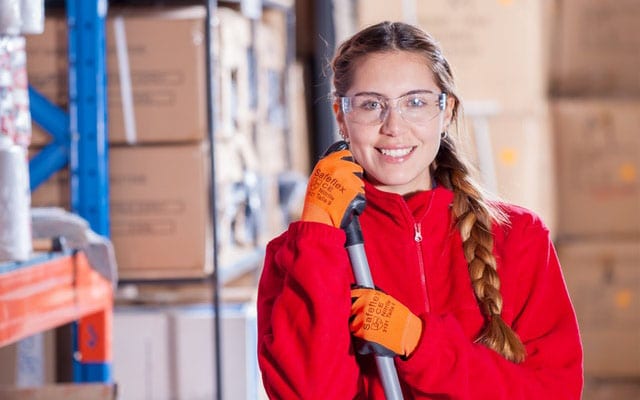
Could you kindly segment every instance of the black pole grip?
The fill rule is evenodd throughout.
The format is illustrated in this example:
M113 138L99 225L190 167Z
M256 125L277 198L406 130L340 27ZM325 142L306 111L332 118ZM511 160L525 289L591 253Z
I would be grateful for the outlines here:
M343 150L348 149L348 144L347 142L343 140L339 140L328 147L323 156L324 157L334 152L340 151Z
M363 236L360 225L358 217L354 215L351 219L350 223L343 229L346 234L346 242L345 246L352 246L358 244L363 244L364 242Z

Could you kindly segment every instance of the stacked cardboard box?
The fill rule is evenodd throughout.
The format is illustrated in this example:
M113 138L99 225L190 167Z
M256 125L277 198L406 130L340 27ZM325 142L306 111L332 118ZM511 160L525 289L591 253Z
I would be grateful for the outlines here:
M636 1L559 0L557 4L551 75L553 94L553 119L558 178L558 250L565 276L578 316L585 353L585 373L588 383L597 380L597 384L588 385L584 398L634 398L640 396L640 318L640 175L640 138L636 132L640 122L640 52L636 51L640 43L640 32L637 28L640 10ZM611 378L624 383L624 396L606 397L608 393L614 393L619 384L602 385Z
M202 399L215 397L216 384L215 377L213 319L215 314L209 306L160 307L156 308L129 306L115 308L113 347L114 378L118 385L119 394L122 398L185 399ZM223 380L223 399L256 399L261 388L255 349L257 345L255 307L250 303L224 304L220 311L222 349L221 360L224 369L220 372Z
M205 11L202 6L172 8L110 8L107 20L107 71L110 184L110 220L120 277L124 279L156 279L202 277L212 271L210 172L211 163L207 118L205 24ZM277 174L288 168L286 131L289 121L285 112L285 78L286 20L276 13L266 13L261 20L253 21L228 8L218 8L216 18L214 81L217 91L214 95L216 130L214 141L217 203L216 218L221 260L228 263L284 228L278 207ZM27 44L29 76L34 87L62 108L67 104L66 22L63 16L48 15L44 34L30 39ZM35 206L69 206L68 172L62 171L35 191L33 197ZM35 126L32 153L48 142L48 135ZM271 216L269 220L261 221L259 215Z
M206 115L204 21L205 12L202 7L161 10L111 9L107 22L107 73L110 186L110 221L120 278L171 278L201 276L211 270L211 246L209 231L207 129ZM33 86L55 103L64 107L67 101L66 20L61 16L52 15L46 19L44 34L30 39L27 44L28 70ZM55 205L67 207L68 173L63 172L33 193L34 205ZM49 139L44 132L34 129L33 145L42 145Z

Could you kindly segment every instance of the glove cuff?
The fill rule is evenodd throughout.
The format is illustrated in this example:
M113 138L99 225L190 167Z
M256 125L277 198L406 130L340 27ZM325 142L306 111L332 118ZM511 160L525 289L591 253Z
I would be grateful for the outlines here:
M413 353L417 346L420 340L422 333L423 327L422 320L414 314L410 313L407 316L407 320L404 331L403 343L404 351L404 357L409 357Z

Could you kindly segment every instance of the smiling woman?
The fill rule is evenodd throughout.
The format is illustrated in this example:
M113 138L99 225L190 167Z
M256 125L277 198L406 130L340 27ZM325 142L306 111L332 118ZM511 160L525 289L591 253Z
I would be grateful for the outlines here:
M356 62L357 68L350 77L351 85L343 92L337 88L336 92L350 100L351 109L345 109L345 100L335 104L334 109L339 126L357 162L364 167L367 178L386 191L403 194L432 188L429 166L437 154L440 144L440 136L450 123L454 101L440 101L446 94L442 93L435 80L427 59L419 53L394 50L372 54ZM395 107L389 107L390 99L395 99ZM363 114L369 116L365 123ZM354 104L354 99L363 100ZM374 106L378 111L370 111Z
M350 147L319 160L310 179L302 217L268 245L258 296L259 361L266 390L271 398L338 399L382 399L386 396L372 356L393 357L405 399L580 399L582 387L582 350L575 316L547 227L532 211L488 198L471 178L467 164L457 151L457 120L462 110L450 67L436 41L428 33L408 24L384 22L361 30L340 46L332 63L335 89L333 108L341 134ZM366 206L360 217L372 279L380 289L355 288L340 223L365 196ZM319 178L339 184L342 189L320 199L315 188Z

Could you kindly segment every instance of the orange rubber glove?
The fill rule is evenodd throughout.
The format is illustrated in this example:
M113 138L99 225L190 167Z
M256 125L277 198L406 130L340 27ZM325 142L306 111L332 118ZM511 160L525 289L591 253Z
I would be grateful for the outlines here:
M353 213L360 214L365 206L363 175L363 169L354 160L350 150L342 150L329 154L320 160L316 165L309 179L301 220L324 223L339 228L344 228L350 221Z
M393 297L377 289L367 288L356 288L351 290L352 304L351 310L350 329L353 337L367 341L356 348L361 355L373 352L379 355L388 356L397 355L408 357L416 348L422 333L422 321L405 306Z

